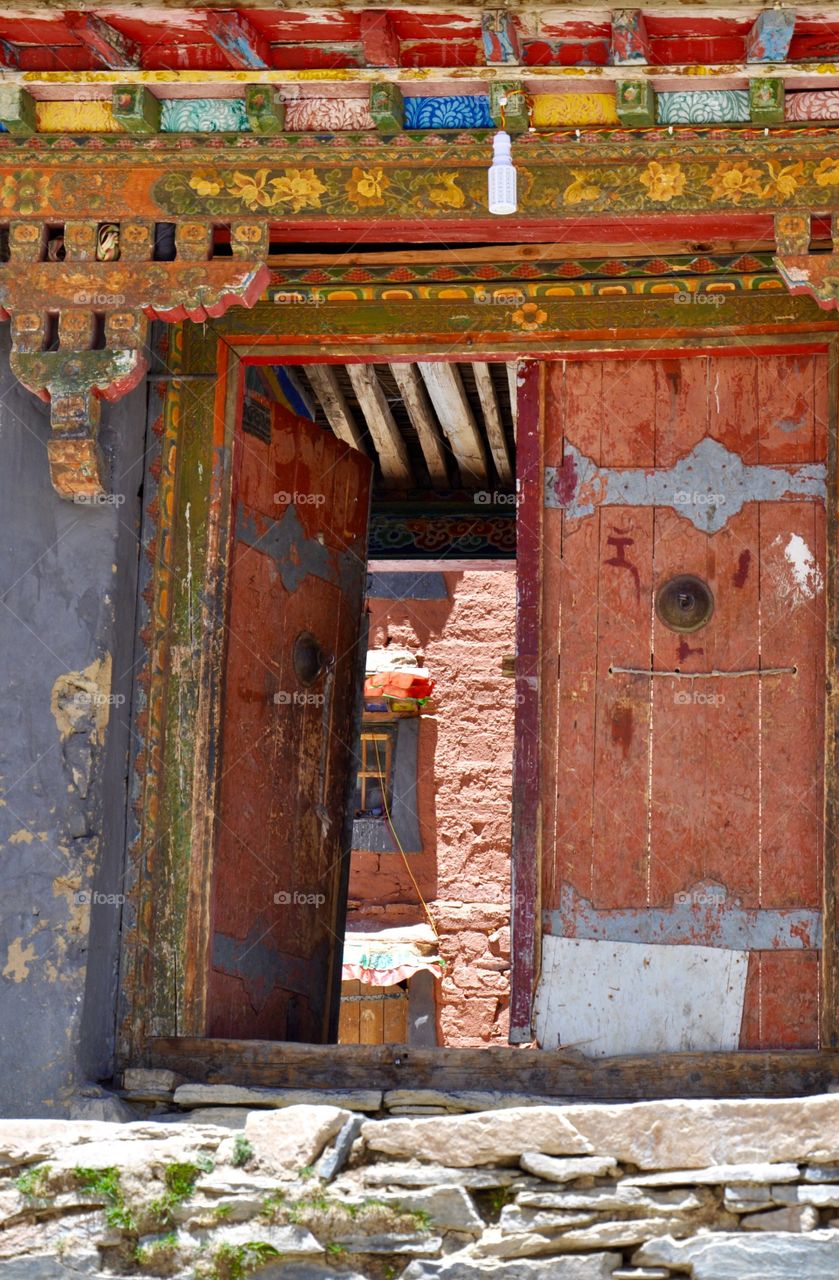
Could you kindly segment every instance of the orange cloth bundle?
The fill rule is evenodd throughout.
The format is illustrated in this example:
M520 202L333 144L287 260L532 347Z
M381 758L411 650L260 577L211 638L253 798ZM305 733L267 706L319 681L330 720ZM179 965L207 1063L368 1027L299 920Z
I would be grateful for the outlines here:
M420 700L429 697L434 687L434 681L406 670L404 671L381 671L367 676L364 687L364 696L371 699L386 697L398 699L413 699Z

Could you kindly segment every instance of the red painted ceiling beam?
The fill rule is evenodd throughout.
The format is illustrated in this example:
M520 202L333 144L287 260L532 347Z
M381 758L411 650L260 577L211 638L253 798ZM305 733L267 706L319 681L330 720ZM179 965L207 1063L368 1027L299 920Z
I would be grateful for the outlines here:
M378 10L364 10L360 16L360 29L362 46L366 65L373 67L399 67L400 43L388 13Z
M244 13L231 10L212 10L205 15L207 34L222 51L232 67L245 70L266 69L272 66L269 42L255 27Z
M69 11L64 14L68 29L78 40L95 54L107 69L139 69L141 59L141 46L95 14L73 11Z

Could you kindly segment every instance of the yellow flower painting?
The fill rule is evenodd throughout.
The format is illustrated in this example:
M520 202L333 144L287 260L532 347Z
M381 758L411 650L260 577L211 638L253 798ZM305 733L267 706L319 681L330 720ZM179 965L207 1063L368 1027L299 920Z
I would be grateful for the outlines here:
M326 191L326 186L320 182L313 169L287 169L283 177L271 180L271 185L274 191L274 203L290 204L292 211L297 212L305 208L321 208L320 196Z
M365 170L358 166L354 166L349 180L345 186L350 200L360 207L372 207L384 205L384 191L391 183L381 167Z
M644 170L640 175L639 180L646 188L651 199L662 202L667 202L683 194L686 182L686 177L678 161L650 161Z
M726 200L738 205L743 197L750 196L761 198L764 194L760 170L751 167L747 161L728 161L724 160L719 162L715 170L706 183L711 189L713 197L718 200Z

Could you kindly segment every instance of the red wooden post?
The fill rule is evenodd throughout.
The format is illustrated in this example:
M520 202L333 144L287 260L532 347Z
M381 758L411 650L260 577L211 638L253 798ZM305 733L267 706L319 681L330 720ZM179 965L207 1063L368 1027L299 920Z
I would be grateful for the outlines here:
M520 1043L532 1040L531 1013L537 965L541 825L539 804L540 718L539 670L540 666L541 560L543 497L541 444L545 393L545 363L532 360L521 364L519 374L517 448L517 607L516 630L516 715L513 784L512 921L510 1043Z

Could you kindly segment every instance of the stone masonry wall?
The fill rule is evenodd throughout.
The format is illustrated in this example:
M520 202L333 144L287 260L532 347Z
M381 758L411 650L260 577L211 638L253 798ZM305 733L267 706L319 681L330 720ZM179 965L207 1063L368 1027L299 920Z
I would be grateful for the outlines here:
M404 646L422 654L437 687L420 724L417 787L422 853L407 855L440 937L446 971L438 990L439 1044L464 1047L507 1042L509 991L509 924L514 681L501 674L501 658L514 652L515 578L514 572L445 573L449 600L370 601L369 647ZM349 909L357 922L371 928L424 922L426 918L400 854L352 853Z
M787 1100L662 1101L648 1103L507 1106L500 1096L450 1095L446 1104L472 1113L381 1118L382 1095L367 1090L328 1095L311 1104L300 1091L274 1095L259 1090L225 1091L247 1105L208 1108L216 1090L186 1084L174 1095L186 1110L156 1110L126 1125L88 1121L0 1121L0 1266L4 1280L69 1280L73 1277L168 1276L186 1280L463 1280L679 1280L826 1280L839 1274L839 1095ZM166 1072L130 1072L136 1098L143 1076L166 1095Z

